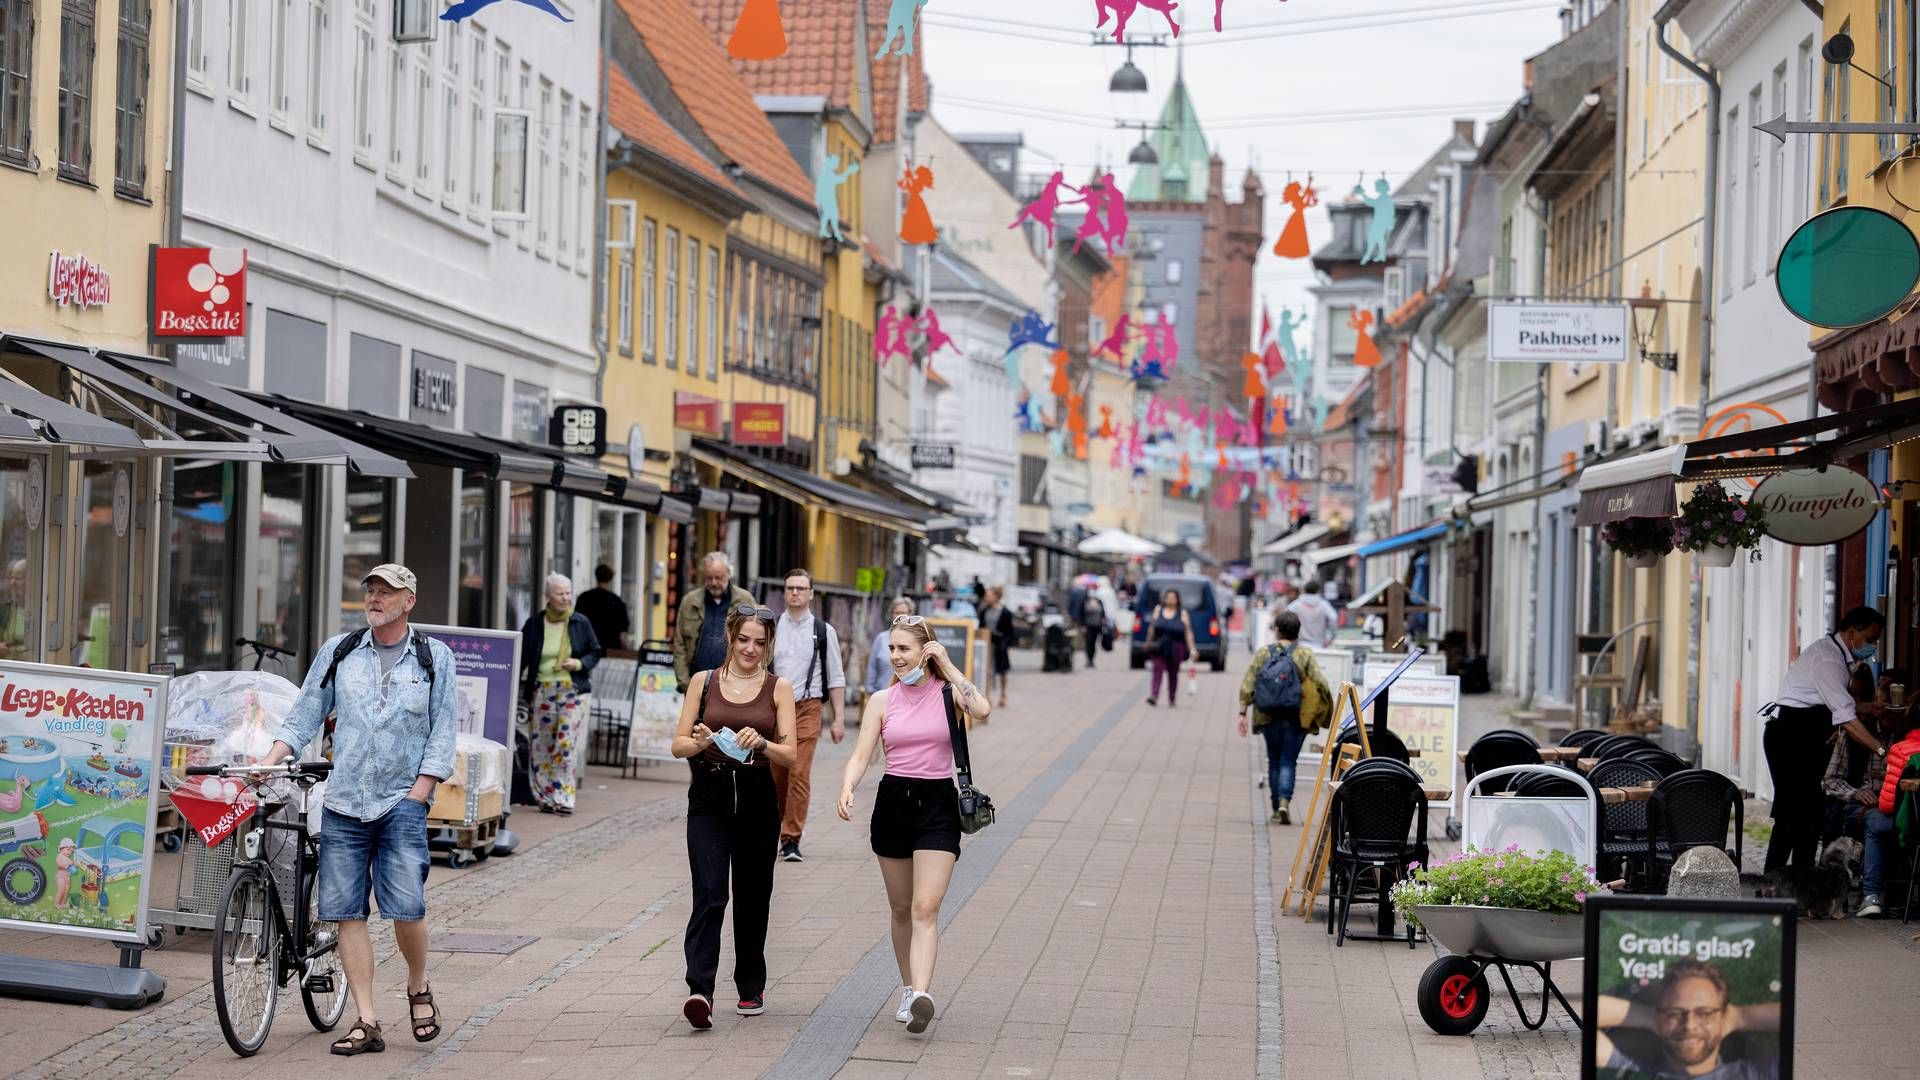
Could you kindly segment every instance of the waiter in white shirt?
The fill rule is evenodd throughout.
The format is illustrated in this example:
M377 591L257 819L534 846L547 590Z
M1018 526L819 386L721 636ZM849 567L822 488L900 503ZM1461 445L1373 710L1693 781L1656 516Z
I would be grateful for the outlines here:
M1877 755L1885 756L1886 748L1858 717L1858 712L1877 713L1878 704L1855 704L1847 684L1856 665L1872 661L1885 625L1883 614L1863 605L1845 613L1836 631L1804 647L1789 669L1778 697L1761 712L1771 717L1764 731L1763 744L1774 788L1773 829L1766 856L1765 871L1770 872L1790 862L1805 869L1813 867L1823 816L1822 774L1831 753L1828 745L1836 728Z
M846 682L837 634L832 625L812 614L814 590L810 572L803 568L790 571L784 582L785 611L775 633L772 666L775 674L791 683L796 705L796 760L791 770L772 764L776 798L782 814L779 857L788 862L803 862L799 844L810 804L810 776L815 750L822 731L822 702L833 707L829 735L836 745L845 737L844 706Z
M1303 594L1286 608L1301 620L1300 643L1315 649L1325 649L1334 643L1338 619L1337 611L1321 595L1321 582L1311 578L1303 586Z

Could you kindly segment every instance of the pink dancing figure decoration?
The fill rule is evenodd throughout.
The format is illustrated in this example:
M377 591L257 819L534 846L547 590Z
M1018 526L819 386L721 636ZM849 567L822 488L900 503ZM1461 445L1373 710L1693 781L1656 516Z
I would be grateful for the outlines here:
M1047 246L1050 250L1055 245L1055 216L1063 201L1061 194L1062 190L1079 195L1083 194L1082 190L1066 184L1063 172L1055 170L1038 196L1024 206L1008 229L1018 228L1023 222L1031 220L1043 226L1047 237Z
M962 352L942 328L935 311L929 307L915 324L925 336L929 359L943 348L951 348L956 352Z
M1168 429L1168 424L1165 403L1156 395L1150 399L1145 416L1145 423L1149 431L1164 431ZM1138 438L1137 426L1133 436Z
M1143 437L1138 423L1129 424L1126 442L1127 446L1128 461L1135 468L1139 468L1144 464L1145 456Z
M874 334L874 351L879 364L884 367L890 355L911 356L911 349L907 337L908 331L914 327L913 319L898 313L896 305L889 305L879 319Z
M1094 349L1094 356L1109 352L1117 362L1124 359L1124 353L1131 331L1130 314L1122 313L1117 321L1113 332Z
M1154 322L1141 328L1144 345L1135 377L1166 378L1177 362L1179 350L1176 328L1167 321L1163 310Z
M1082 200L1088 208L1076 236L1075 253L1089 237L1097 237L1103 241L1110 256L1124 249L1129 220L1124 193L1120 190L1112 173L1105 173L1082 190Z
M1142 7L1161 13L1174 37L1178 38L1180 27L1173 17L1173 12L1178 6L1177 0L1095 0L1097 20L1096 29L1104 27L1110 17L1116 19L1112 40L1123 41L1128 22L1135 12Z

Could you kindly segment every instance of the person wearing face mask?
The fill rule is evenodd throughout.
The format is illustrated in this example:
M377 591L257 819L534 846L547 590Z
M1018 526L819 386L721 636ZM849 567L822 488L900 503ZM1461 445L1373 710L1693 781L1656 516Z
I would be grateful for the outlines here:
M890 629L889 658L898 681L867 699L856 747L846 767L837 809L840 818L851 822L857 788L878 746L885 746L886 770L878 786L870 829L872 849L878 858L891 912L891 938L903 986L895 1017L916 1034L925 1031L937 1011L930 991L937 952L939 914L960 850L959 793L954 781L954 741L946 707L946 692L950 689L956 717L967 715L984 722L992 711L986 695L964 678L921 615L897 616Z
M1774 827L1766 855L1765 872L1771 872L1789 863L1812 868L1824 819L1823 776L1830 755L1825 745L1836 728L1875 755L1885 756L1886 747L1860 718L1860 714L1879 715L1877 703L1856 703L1848 687L1855 666L1872 661L1886 622L1881 613L1865 605L1846 612L1835 631L1803 647L1787 673L1778 697L1760 712L1770 717L1762 739L1774 788L1773 815Z

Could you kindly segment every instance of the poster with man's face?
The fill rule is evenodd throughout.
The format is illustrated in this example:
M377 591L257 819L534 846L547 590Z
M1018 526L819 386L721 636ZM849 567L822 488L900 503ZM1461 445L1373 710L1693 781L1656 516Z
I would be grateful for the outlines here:
M1792 902L1734 899L1692 900L1616 896L1590 899L1587 906L1586 1026L1583 1077L1610 1080L1773 1080L1790 1077L1794 930Z

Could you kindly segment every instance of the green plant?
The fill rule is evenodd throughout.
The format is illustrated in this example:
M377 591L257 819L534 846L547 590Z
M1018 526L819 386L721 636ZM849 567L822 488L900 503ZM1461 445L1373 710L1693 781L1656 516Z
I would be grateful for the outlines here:
M1659 556L1669 553L1674 547L1673 522L1666 518L1646 518L1634 517L1604 524L1600 530L1601 539L1614 550L1628 557Z
M1392 887L1390 895L1401 917L1418 926L1416 905L1501 907L1573 914L1581 911L1586 895L1603 890L1592 869L1565 852L1538 850L1532 855L1520 851L1517 844L1498 851L1469 850L1430 866L1414 865L1408 877Z
M1747 501L1731 495L1717 482L1707 482L1698 485L1681 507L1681 514L1672 524L1673 541L1681 550L1696 552L1712 546L1740 548L1753 548L1764 535L1764 512Z

